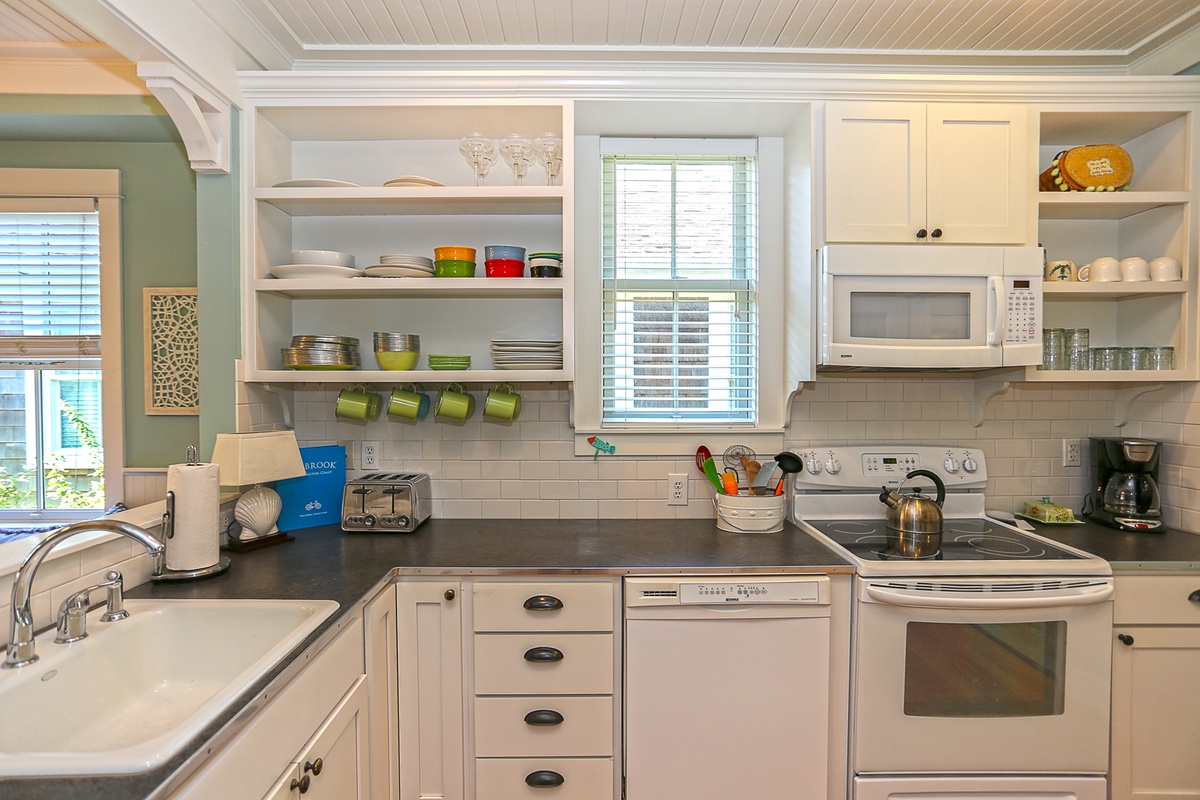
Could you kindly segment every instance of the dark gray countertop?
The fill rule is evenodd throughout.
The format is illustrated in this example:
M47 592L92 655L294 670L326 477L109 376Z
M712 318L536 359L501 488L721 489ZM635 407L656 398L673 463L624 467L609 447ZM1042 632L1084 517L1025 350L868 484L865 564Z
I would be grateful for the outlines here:
M1116 530L1085 519L1081 525L1052 525L1031 521L1039 535L1094 554L1109 561L1115 571L1142 569L1151 570L1200 569L1200 535L1166 527L1159 532L1132 532Z
M323 643L323 637L344 615L352 612L392 575L481 574L603 574L851 572L853 568L841 557L790 524L776 534L736 534L719 531L711 520L429 520L414 534L346 534L334 525L293 532L294 541L252 552L231 555L232 564L227 572L202 580L145 584L127 592L129 598L241 598L330 599L341 603L341 609L269 673L253 685L177 756L155 771L126 776L72 778L0 779L0 800L131 800L152 796L180 770L192 771L208 741L230 737L239 713L308 648Z

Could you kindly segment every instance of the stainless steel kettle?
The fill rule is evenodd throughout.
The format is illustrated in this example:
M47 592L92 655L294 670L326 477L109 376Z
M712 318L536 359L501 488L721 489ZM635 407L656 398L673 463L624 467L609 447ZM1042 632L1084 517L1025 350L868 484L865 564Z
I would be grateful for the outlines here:
M909 495L902 494L903 480L894 492L883 486L879 498L887 507L886 526L889 530L890 546L900 555L910 557L926 557L936 554L940 549L943 526L943 514L942 507L945 497L945 485L938 475L928 470L918 469L906 474L904 481L918 476L926 477L932 480L937 490L937 497L933 499L922 496L919 489Z

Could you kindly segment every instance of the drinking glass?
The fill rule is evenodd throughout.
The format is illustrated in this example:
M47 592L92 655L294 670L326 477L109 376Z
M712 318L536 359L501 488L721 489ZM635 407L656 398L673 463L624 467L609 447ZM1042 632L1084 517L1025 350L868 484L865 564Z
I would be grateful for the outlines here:
M475 173L477 186L482 185L485 177L496 159L494 146L491 140L483 137L481 133L473 132L460 139L460 151Z
M500 144L500 151L513 171L516 185L522 185L530 164L533 153L533 146L530 140L517 134L512 134L502 140Z
M555 179L561 170L562 164L563 140L551 132L547 132L534 139L533 144L535 153L539 162L545 169L547 176L547 185L553 185Z

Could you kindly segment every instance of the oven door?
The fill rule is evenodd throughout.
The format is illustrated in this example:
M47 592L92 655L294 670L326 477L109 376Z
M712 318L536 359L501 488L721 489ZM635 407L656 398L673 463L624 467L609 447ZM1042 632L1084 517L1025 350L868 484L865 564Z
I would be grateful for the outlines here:
M856 773L977 772L1105 773L1107 768L1113 582L1108 578L1025 578L861 579L856 580L858 602L854 686L854 767Z

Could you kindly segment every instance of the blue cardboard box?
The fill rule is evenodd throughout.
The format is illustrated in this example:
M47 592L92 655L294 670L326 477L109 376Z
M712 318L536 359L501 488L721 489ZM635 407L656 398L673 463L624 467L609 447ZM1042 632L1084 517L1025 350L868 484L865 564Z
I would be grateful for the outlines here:
M341 524L341 501L346 478L346 457L344 445L329 445L299 448L306 471L306 476L278 481L275 487L282 500L282 508L278 524L280 531L288 531L329 524Z

